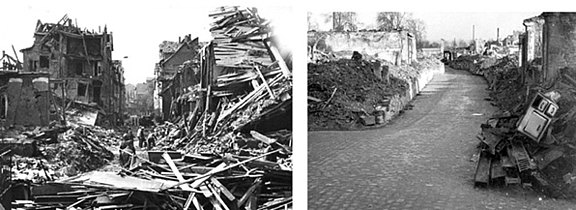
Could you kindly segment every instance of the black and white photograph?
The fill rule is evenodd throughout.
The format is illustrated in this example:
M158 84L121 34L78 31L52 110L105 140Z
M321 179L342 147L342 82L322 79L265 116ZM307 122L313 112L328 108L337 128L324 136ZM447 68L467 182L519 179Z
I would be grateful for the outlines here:
M292 122L293 108L293 59L294 41L289 17L294 16L292 6L206 5L191 1L159 1L143 4L126 1L9 1L2 4L0 39L0 197L0 209L194 209L198 210L275 209L293 209L293 151Z
M576 107L576 13L547 11L516 12L442 11L373 11L328 10L322 8L307 11L308 30L307 34L308 190L308 209L576 209ZM506 8L500 5L485 3L494 8ZM470 2L470 8L478 6L479 2ZM537 5L549 5L542 1Z

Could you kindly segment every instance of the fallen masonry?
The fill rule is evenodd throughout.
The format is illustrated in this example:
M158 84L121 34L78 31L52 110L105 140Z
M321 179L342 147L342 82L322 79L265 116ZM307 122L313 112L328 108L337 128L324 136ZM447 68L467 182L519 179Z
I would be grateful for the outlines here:
M384 60L358 60L346 59L332 60L308 64L308 111L309 129L313 130L330 129L355 129L370 126L384 124L391 119L393 115L405 109L402 99L417 94L418 77L431 69L436 69L442 66L438 59L431 57L429 58L422 58L417 61L413 61L410 65L403 65L397 66Z
M576 83L572 81L574 76L571 69L566 68L561 70L561 76L555 85L543 92L541 88L528 89L522 81L522 73L517 63L517 58L508 56L497 59L485 56L461 56L448 65L457 68L461 68L486 78L489 85L491 100L495 106L499 107L500 111L496 113L485 123L481 125L481 131L478 137L480 141L477 154L473 158L476 163L476 170L474 176L475 186L519 185L555 198L575 199L576 187L573 182L576 178L574 163L576 159L576 145L573 137L575 125L574 119L574 106L576 99L572 94L572 90L576 87Z
M271 36L271 31L267 21L259 16L255 8L221 7L209 15L214 20L211 30L215 40L197 49L198 53L188 64L198 65L198 82L174 97L172 105L189 109L174 109L180 113L170 121L155 125L151 132L156 138L156 144L149 150L128 151L129 148L117 149L126 137L125 132L105 129L91 124L91 111L77 105L75 111L67 112L68 125L51 124L43 127L15 127L4 130L0 150L2 169L0 176L2 206L23 209L132 209L136 208L153 209L292 209L292 66L284 60ZM118 153L129 155L127 167L122 168L118 162ZM175 80L168 81L177 86Z

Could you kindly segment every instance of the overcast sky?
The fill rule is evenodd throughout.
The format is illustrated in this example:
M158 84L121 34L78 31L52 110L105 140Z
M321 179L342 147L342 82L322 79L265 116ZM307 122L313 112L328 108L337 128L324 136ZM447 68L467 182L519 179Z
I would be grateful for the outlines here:
M450 41L454 39L461 40L459 39L468 40L472 39L472 25L475 25L475 37L485 39L496 39L497 29L500 28L500 38L512 34L513 30L524 30L522 23L524 19L539 15L542 12L462 12L458 13L448 12L413 12L413 16L423 20L426 25L426 38L431 41L438 41L442 39ZM364 27L373 28L376 26L376 22L377 12L369 12L357 12L357 19ZM319 12L313 14L313 19L319 23L319 27L323 30L328 30L332 27L332 23L326 20L326 13Z
M179 36L190 34L194 37L200 37L200 41L209 41L211 37L209 31L209 23L213 22L208 16L208 12L215 9L216 3L200 5L194 1L158 1L142 3L134 3L130 1L116 1L105 0L101 1L14 1L2 2L0 38L0 50L4 50L13 56L11 45L18 51L33 44L33 34L37 21L55 23L66 14L82 28L92 29L98 31L98 26L107 26L109 32L113 32L114 44L113 59L122 60L124 65L126 82L132 84L145 81L148 77L153 77L154 64L159 61L158 46L163 40L177 41ZM292 13L293 8L289 6L271 6L263 5L258 7L261 16L272 21L281 40L288 48L294 46L290 20L285 18ZM22 60L22 54L18 52L20 60Z

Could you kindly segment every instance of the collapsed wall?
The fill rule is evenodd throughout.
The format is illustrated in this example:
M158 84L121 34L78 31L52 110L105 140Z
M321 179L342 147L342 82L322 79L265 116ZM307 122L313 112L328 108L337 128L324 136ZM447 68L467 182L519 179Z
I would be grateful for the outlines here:
M411 62L416 60L416 41L412 34L405 31L396 31L388 32L378 31L376 32L308 32L309 45L315 50L329 51L340 56L350 58L355 50L356 51L379 60L384 60L399 65L402 63L410 64Z

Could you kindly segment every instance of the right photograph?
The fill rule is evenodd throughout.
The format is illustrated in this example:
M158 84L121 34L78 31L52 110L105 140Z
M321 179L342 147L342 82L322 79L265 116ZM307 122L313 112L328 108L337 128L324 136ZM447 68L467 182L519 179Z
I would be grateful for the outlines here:
M307 15L308 25L307 103L308 119L308 209L575 209L576 202L576 12L465 12L460 13L395 11L371 12L345 11L309 11Z

